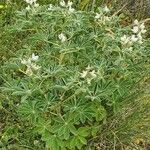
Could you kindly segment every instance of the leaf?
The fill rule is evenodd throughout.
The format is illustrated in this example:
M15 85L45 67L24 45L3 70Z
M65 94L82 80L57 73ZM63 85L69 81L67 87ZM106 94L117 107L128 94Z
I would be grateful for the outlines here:
M69 129L72 134L76 135L77 133L77 132L76 128L72 125L70 125Z
M39 118L38 121L37 123L36 121L35 128L34 130L40 134L45 135L48 133L50 133L52 131L51 126L51 120L44 120L44 118Z
M62 129L63 138L66 140L68 140L70 136L70 131L68 127L67 126Z
M91 108L93 111L94 112L93 115L96 119L96 121L100 121L104 119L106 116L106 111L104 107L102 106L100 102L94 102L96 103L92 103Z
M13 95L17 95L15 96L23 95L27 92L24 91L16 91L11 94Z
M6 67L8 68L6 69L12 69L16 71L19 70L19 66L17 64L13 63L7 63Z
M53 128L54 132L58 134L61 138L66 139L66 140L69 139L71 132L74 132L75 134L75 130L76 130L74 126L74 122L73 122L72 118L68 117L70 116L64 117L60 116L55 118L55 122L53 126Z
M54 150L59 150L59 142L58 144L59 140L56 138L59 138L54 135L50 135L48 140L47 138L46 141L46 147L51 149Z
M25 101L29 96L27 95L25 95L21 97L21 103L24 103Z
M60 90L67 90L67 86L57 85L56 85L52 87L55 89Z
M86 137L89 135L89 128L87 127L80 127L78 130L78 134L81 136Z
M70 147L71 149L75 149L76 145L76 139L77 138L73 137L70 142Z
M82 144L86 145L87 143L87 141L84 137L80 136L79 137L79 138Z
M26 102L21 104L18 109L18 113L22 115L24 118L25 119L30 120L34 122L37 118L39 113L39 109L36 101L28 101Z
M76 140L76 147L80 150L81 149L83 145L78 137Z
M61 139L55 134L51 134L51 133L47 131L47 132L44 133L46 134L42 134L42 140L46 142L46 147L51 149L54 150L59 150L61 147L62 150L66 150L66 146L64 141Z

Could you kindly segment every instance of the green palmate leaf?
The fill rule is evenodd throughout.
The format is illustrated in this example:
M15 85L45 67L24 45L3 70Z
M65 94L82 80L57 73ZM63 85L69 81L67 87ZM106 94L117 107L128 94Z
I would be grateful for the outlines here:
M46 143L47 148L54 149L52 150L57 150L61 147L59 145L61 141L62 140L59 140L57 136L53 135L49 135L49 137L43 140L47 142Z
M12 83L7 85L4 87L2 87L2 90L5 91L10 91L13 97L14 96L21 96L21 102L24 102L27 98L31 96L33 91L35 90L33 89L29 89L28 85L25 83L20 83L16 84L15 82L14 85L12 80Z
M76 133L76 127L75 129L73 119L68 117L69 118L63 118L62 116L58 116L60 117L55 118L55 122L53 127L53 131L59 135L61 137L67 140L68 139L69 139L71 133L74 134Z
M72 100L70 103L66 104L65 109L65 110L69 110L67 109L71 110L69 111L73 113L75 118L73 119L78 120L80 120L83 124L86 120L86 119L90 121L92 120L93 114L93 113L90 107L88 106L91 104L85 102L81 100Z
M70 149L74 149L73 150L76 148L81 149L83 145L83 144L78 137L73 137L70 142Z
M87 141L84 137L80 136L79 135L79 139L82 144L86 145L87 143Z
M71 149L75 149L76 148L81 149L82 146L87 144L86 136L87 138L89 134L90 134L89 129L88 127L82 127L78 129L75 136L70 138L71 139L70 142L70 147Z
M23 103L19 106L18 112L21 114L19 115L21 115L25 118L29 120L34 121L38 118L39 113L39 109L38 105L36 101L27 101Z
M29 92L27 91L16 91L11 94L13 95L19 95L17 96L22 95L23 95Z
M38 133L43 135L44 137L45 133L50 132L48 133L52 132L51 125L51 120L44 120L43 118L39 118L37 123L35 125L35 131L38 132Z
M80 127L78 130L78 134L83 137L87 137L89 134L89 128L87 127Z
M92 106L91 104L91 109L93 110L94 114L93 115L96 119L96 121L101 121L106 118L106 113L107 115L105 108L100 104L102 103L97 102L93 102Z
M65 140L64 142L61 138L60 140L60 137L55 134L50 133L48 130L45 130L43 134L42 132L42 140L46 142L46 147L52 149L56 150L61 149L62 150L66 150L67 144L66 146Z

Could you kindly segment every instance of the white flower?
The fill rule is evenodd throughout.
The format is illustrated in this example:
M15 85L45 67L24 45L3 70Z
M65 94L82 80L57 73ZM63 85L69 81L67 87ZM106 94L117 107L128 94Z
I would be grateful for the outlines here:
M131 36L131 41L134 42L138 41L138 38L134 35Z
M137 34L138 39L141 40L142 40L142 37L141 32Z
M31 4L31 0L24 0L27 2L25 3Z
M28 5L27 7L26 7L27 12L28 11L32 8Z
M138 26L134 26L132 30L134 34L135 33L138 33L139 29L139 27Z
M75 11L75 9L71 7L69 7L69 10L71 13Z
M144 42L141 40L137 41L141 44Z
M143 30L145 29L145 26L143 22L140 26L140 29Z
M142 34L146 33L147 30L143 29L142 31L141 29L141 33L144 33Z
M108 7L106 5L103 9L104 12L108 13L110 11Z
M91 70L93 71L88 72L87 81L88 84L91 84L91 81L97 77L95 70Z
M33 61L37 61L39 58L39 56L34 54L33 52L31 59Z
M97 13L96 14L95 19L99 19L101 16L101 14Z
M69 8L69 12L71 12L71 13L75 11L75 10L76 9L72 8L72 4L74 4L70 1L68 1L67 7Z
M136 25L140 24L139 23L137 19L135 20L134 21L135 26Z
M36 3L34 5L35 8L39 7L39 5L40 4Z
M62 43L66 41L67 39L67 37L62 33L58 35L58 37L61 41Z
M146 33L145 27L144 23L142 23L139 28L142 30L140 32L144 34L145 33Z
M60 3L60 4L62 7L66 7L66 4L64 0L61 0Z
M21 63L26 65L27 61L23 59L22 61L21 59Z
M125 35L121 37L121 41L124 42L127 38L127 36Z
M32 63L31 66L34 70L36 70L40 69L40 66L37 65Z
M127 50L130 52L134 51L133 50L133 47L129 47Z
M123 45L128 43L130 40L130 38L125 35L121 37L121 42Z
M24 59L20 62L25 65L26 65L27 69L26 70L26 74L30 76L31 75L33 74L33 70L37 70L41 68L41 67L33 63L32 61L34 61L38 60L39 56L36 56L33 52L32 57L27 60Z
M31 59L30 58L27 60L23 59L22 61L21 59L21 63L27 66L30 66L31 64Z
M97 77L95 70L90 70L93 68L88 65L88 67L84 68L86 69L81 72L83 73L80 73L82 79L83 78L88 82L86 83L91 84L91 81L95 78Z
M91 78L87 78L87 82L90 86L92 79Z
M104 21L110 21L110 18L108 16L104 16Z
M36 3L36 0L25 0L26 2L27 3L31 5L34 3Z
M81 78L85 78L87 76L88 72L89 71L83 71L81 74L80 72Z
M74 4L70 1L68 1L67 5L64 0L61 0L60 3L61 6L64 7L68 8L69 12L72 12L70 13L75 12L73 11L76 9L72 8L72 4Z
M52 10L53 9L53 5L51 4L50 3L48 10Z
M92 79L97 77L95 70L91 71L89 73Z
M73 3L70 1L68 1L68 6L71 7Z
M142 28L141 33L145 34L143 33L146 33L147 30L143 29Z
M28 66L26 70L26 74L30 76L34 73L33 72L30 66Z
M92 68L89 64L86 68L87 71L90 71Z

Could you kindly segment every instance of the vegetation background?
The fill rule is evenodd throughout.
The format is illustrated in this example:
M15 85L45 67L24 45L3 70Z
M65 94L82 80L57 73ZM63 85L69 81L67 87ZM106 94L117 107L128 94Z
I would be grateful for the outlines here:
M102 150L106 149L111 150L108 146L113 147L116 143L120 143L120 145L126 145L125 147L123 146L122 149L129 150L150 150L150 88L149 84L150 82L150 78L149 73L146 78L143 79L135 89L133 99L136 99L136 103L133 103L129 100L122 103L123 111L111 117L110 117L108 126L104 130L103 135L99 135L97 138L93 139L89 143L93 149ZM150 17L150 0L74 0L74 3L76 3L76 9L89 11L95 7L107 5L113 9L114 13L118 11L118 15L121 15L122 20L121 22L123 26L130 25L136 17L140 20L146 19ZM22 9L25 5L24 1L18 0L1 0L0 3L1 7L0 8L0 45L5 45L7 39L7 43L10 37L3 32L7 25L12 24L14 20L13 21L14 14L17 9ZM12 136L14 131L11 130L11 126L18 126L17 122L13 115L13 111L10 107L8 110L4 108L2 102L0 102L0 112L1 110L0 117L0 135L2 140L4 135L3 130L4 127L9 126L9 127L6 133L9 140L5 143L1 140L0 145L0 149L5 150L9 149L13 150L17 149L17 146L14 146L15 141L11 141L11 137L10 140L8 136ZM0 66L13 54L11 52L9 53L0 49ZM41 4L58 3L58 0L39 0L40 5ZM14 50L20 46L20 41L16 41L16 43L14 46ZM27 150L31 148L22 144L22 148ZM5 99L3 94L0 92L0 100ZM6 46L6 50L12 47ZM149 38L149 31L147 34L147 38ZM0 84L2 84L2 80L0 77ZM141 95L136 95L140 91ZM147 21L146 24L149 25L149 21ZM148 32L150 29L147 28ZM4 121L7 120L7 122Z

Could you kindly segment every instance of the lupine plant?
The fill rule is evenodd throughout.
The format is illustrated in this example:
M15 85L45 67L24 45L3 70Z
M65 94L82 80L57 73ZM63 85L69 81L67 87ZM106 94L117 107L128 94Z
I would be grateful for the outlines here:
M43 149L58 150L64 150L87 149L88 141L103 132L103 128L107 123L108 118L121 111L120 105L124 100L132 95L132 91L142 78L147 75L147 70L145 64L148 60L148 53L144 36L146 31L144 24L135 20L131 26L123 27L119 24L119 18L111 12L108 7L98 8L94 11L84 12L86 11L78 11L74 8L74 4L70 1L67 2L61 1L58 6L50 4L49 6L45 5L41 6L34 0L26 0L27 4L26 8L16 13L13 25L9 26L8 32L13 41L14 36L21 40L21 46L15 50L9 49L15 54L1 65L2 77L2 84L1 89L6 98L17 116L19 124L18 131L22 129L27 130L32 136L31 140L33 140L35 145L43 145ZM17 134L16 140L20 134Z

